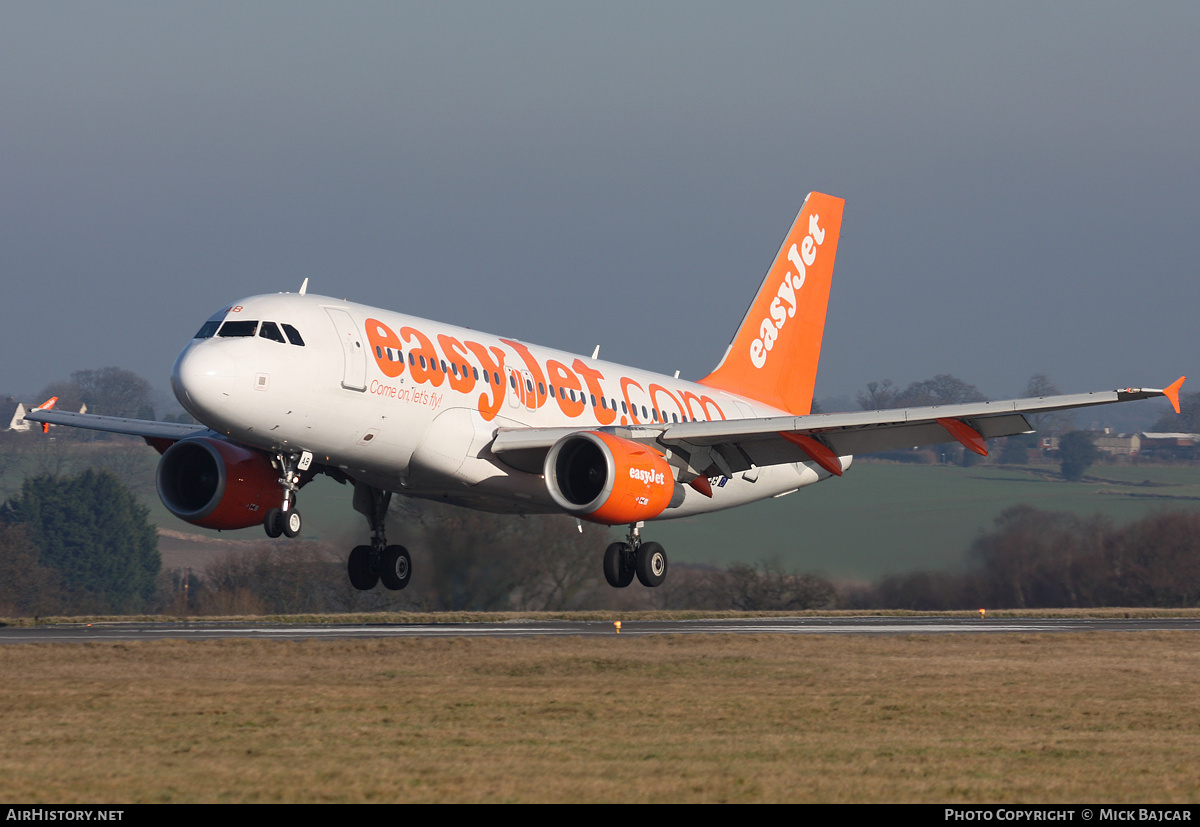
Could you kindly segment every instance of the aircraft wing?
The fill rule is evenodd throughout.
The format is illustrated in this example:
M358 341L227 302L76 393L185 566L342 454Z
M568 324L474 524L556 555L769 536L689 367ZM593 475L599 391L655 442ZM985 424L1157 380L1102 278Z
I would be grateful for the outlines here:
M24 419L32 422L82 428L92 430L143 437L151 445L155 444L152 440L172 442L210 430L204 425L162 422L43 409L34 409L25 414Z
M811 415L594 428L636 442L654 445L694 475L709 476L715 471L727 476L759 466L812 461L834 474L842 473L838 456L865 454L956 441L981 454L987 454L984 440L1033 432L1025 415L1167 396L1178 413L1181 378L1166 389L1129 388L1103 392L941 406ZM507 463L524 470L539 471L547 451L562 437L582 429L578 428L500 429L490 449Z

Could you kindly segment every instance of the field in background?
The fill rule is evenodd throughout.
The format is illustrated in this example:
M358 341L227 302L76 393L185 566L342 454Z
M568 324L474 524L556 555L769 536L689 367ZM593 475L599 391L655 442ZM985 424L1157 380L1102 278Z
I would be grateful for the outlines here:
M1200 509L1200 467L1094 465L1084 483L1062 482L1055 465L1026 468L934 466L859 462L844 475L783 497L700 517L649 523L642 534L665 545L673 562L724 565L777 558L789 569L822 573L835 578L872 580L888 573L922 569L961 568L965 553L978 534L991 530L1000 511L1020 503L1086 515L1101 512L1120 524L1163 509ZM306 539L331 543L335 549L346 551L367 539L366 521L351 507L351 489L320 477L300 492ZM145 499L158 526L233 540L264 540L258 529L221 533L201 532L167 513L153 494ZM388 535L405 543L405 526L393 517Z
M819 636L686 636L485 640L236 641L4 646L0 657L0 798L31 803L564 801L697 802L1192 802L1200 799L1194 758L1200 745L1199 651L1192 633L1143 633L901 637Z
M842 476L785 496L706 516L648 524L643 536L663 543L674 563L723 564L778 559L787 569L821 573L837 579L874 580L885 574L922 569L942 570L960 568L971 542L1005 509L1023 502L1045 510L1067 510L1082 515L1102 513L1121 524L1163 509L1200 509L1200 465L1094 465L1080 484L1062 481L1054 464L1024 467L895 464L859 461ZM150 510L153 523L170 533L162 538L165 566L202 566L229 550L247 547L266 539L262 531L254 528L220 533L196 528L169 514L158 499L153 483L157 453L135 442L92 446L97 455L133 453L117 470ZM351 508L352 490L321 475L300 493L300 507L305 519L304 539L328 543L340 555L369 537L365 519ZM393 542L409 542L402 520L393 516L388 533ZM9 494L19 489L21 477L12 467L0 480Z
M1083 515L1102 513L1120 524L1163 509L1200 509L1200 466L1095 465L1082 483L1064 482L1053 465L1028 467L921 465L857 462L839 479L832 479L783 497L712 515L651 524L643 533L664 544L673 562L726 563L778 558L787 568L820 573L837 578L872 580L888 573L922 569L944 570L960 567L971 542L982 532L992 530L994 519L1005 509L1024 502L1040 509L1068 511Z
M1200 509L1200 467L1145 465L1094 465L1084 483L1065 483L1053 465L1026 468L937 466L859 462L844 475L783 497L700 517L649 523L642 534L665 545L673 562L724 565L777 558L788 569L821 573L834 578L873 580L885 574L920 569L957 569L975 537L991 528L1002 510L1024 502L1041 509L1070 511L1084 516L1101 512L1120 524L1163 509ZM304 539L327 542L344 551L367 539L366 521L351 507L352 490L320 477L301 492L301 509L305 519ZM157 524L180 532L238 541L258 541L265 538L255 529L218 534L198 530L170 515L153 494L144 498ZM397 541L405 543L405 526L393 518L388 534Z

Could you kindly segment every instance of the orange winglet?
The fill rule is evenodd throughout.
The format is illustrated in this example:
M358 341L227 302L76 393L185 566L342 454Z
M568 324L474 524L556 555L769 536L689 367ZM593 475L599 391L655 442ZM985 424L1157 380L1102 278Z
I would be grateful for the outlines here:
M59 397L52 397L45 402L35 408L35 410L49 410L53 408ZM48 434L49 428L50 427L49 423L42 423L42 430L44 434Z
M688 485L701 494L711 499L713 495L711 484L706 476L698 476L688 482Z
M951 418L939 418L935 421L944 428L960 443L968 449L982 456L988 456L985 440L979 432L962 421Z
M786 432L780 432L780 436L798 447L822 468L834 475L841 476L843 472L839 457L829 448L815 439L805 435Z
M1163 394L1168 398L1177 414L1181 413L1179 395L1181 387L1187 376L1181 376L1180 378L1163 390Z

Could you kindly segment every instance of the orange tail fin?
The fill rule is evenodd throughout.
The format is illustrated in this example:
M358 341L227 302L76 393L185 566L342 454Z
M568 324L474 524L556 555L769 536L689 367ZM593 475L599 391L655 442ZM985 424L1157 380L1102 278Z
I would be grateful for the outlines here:
M699 383L757 400L799 416L810 412L844 204L845 200L818 193L810 193L785 239L720 365Z

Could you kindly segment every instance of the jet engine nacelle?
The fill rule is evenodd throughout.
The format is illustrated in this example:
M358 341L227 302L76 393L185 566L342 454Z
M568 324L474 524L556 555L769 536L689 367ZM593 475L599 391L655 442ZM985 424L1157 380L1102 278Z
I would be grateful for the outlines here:
M170 512L189 523L212 529L239 529L262 524L268 508L280 506L283 496L279 473L264 453L219 439L200 437L178 441L165 450L158 465L156 480L160 499Z
M649 447L601 432L589 431L572 434L561 439L549 450L544 463L544 475L550 495L559 506L570 513L594 522L610 525L628 524L656 517L671 504L676 487L671 468L660 453Z

